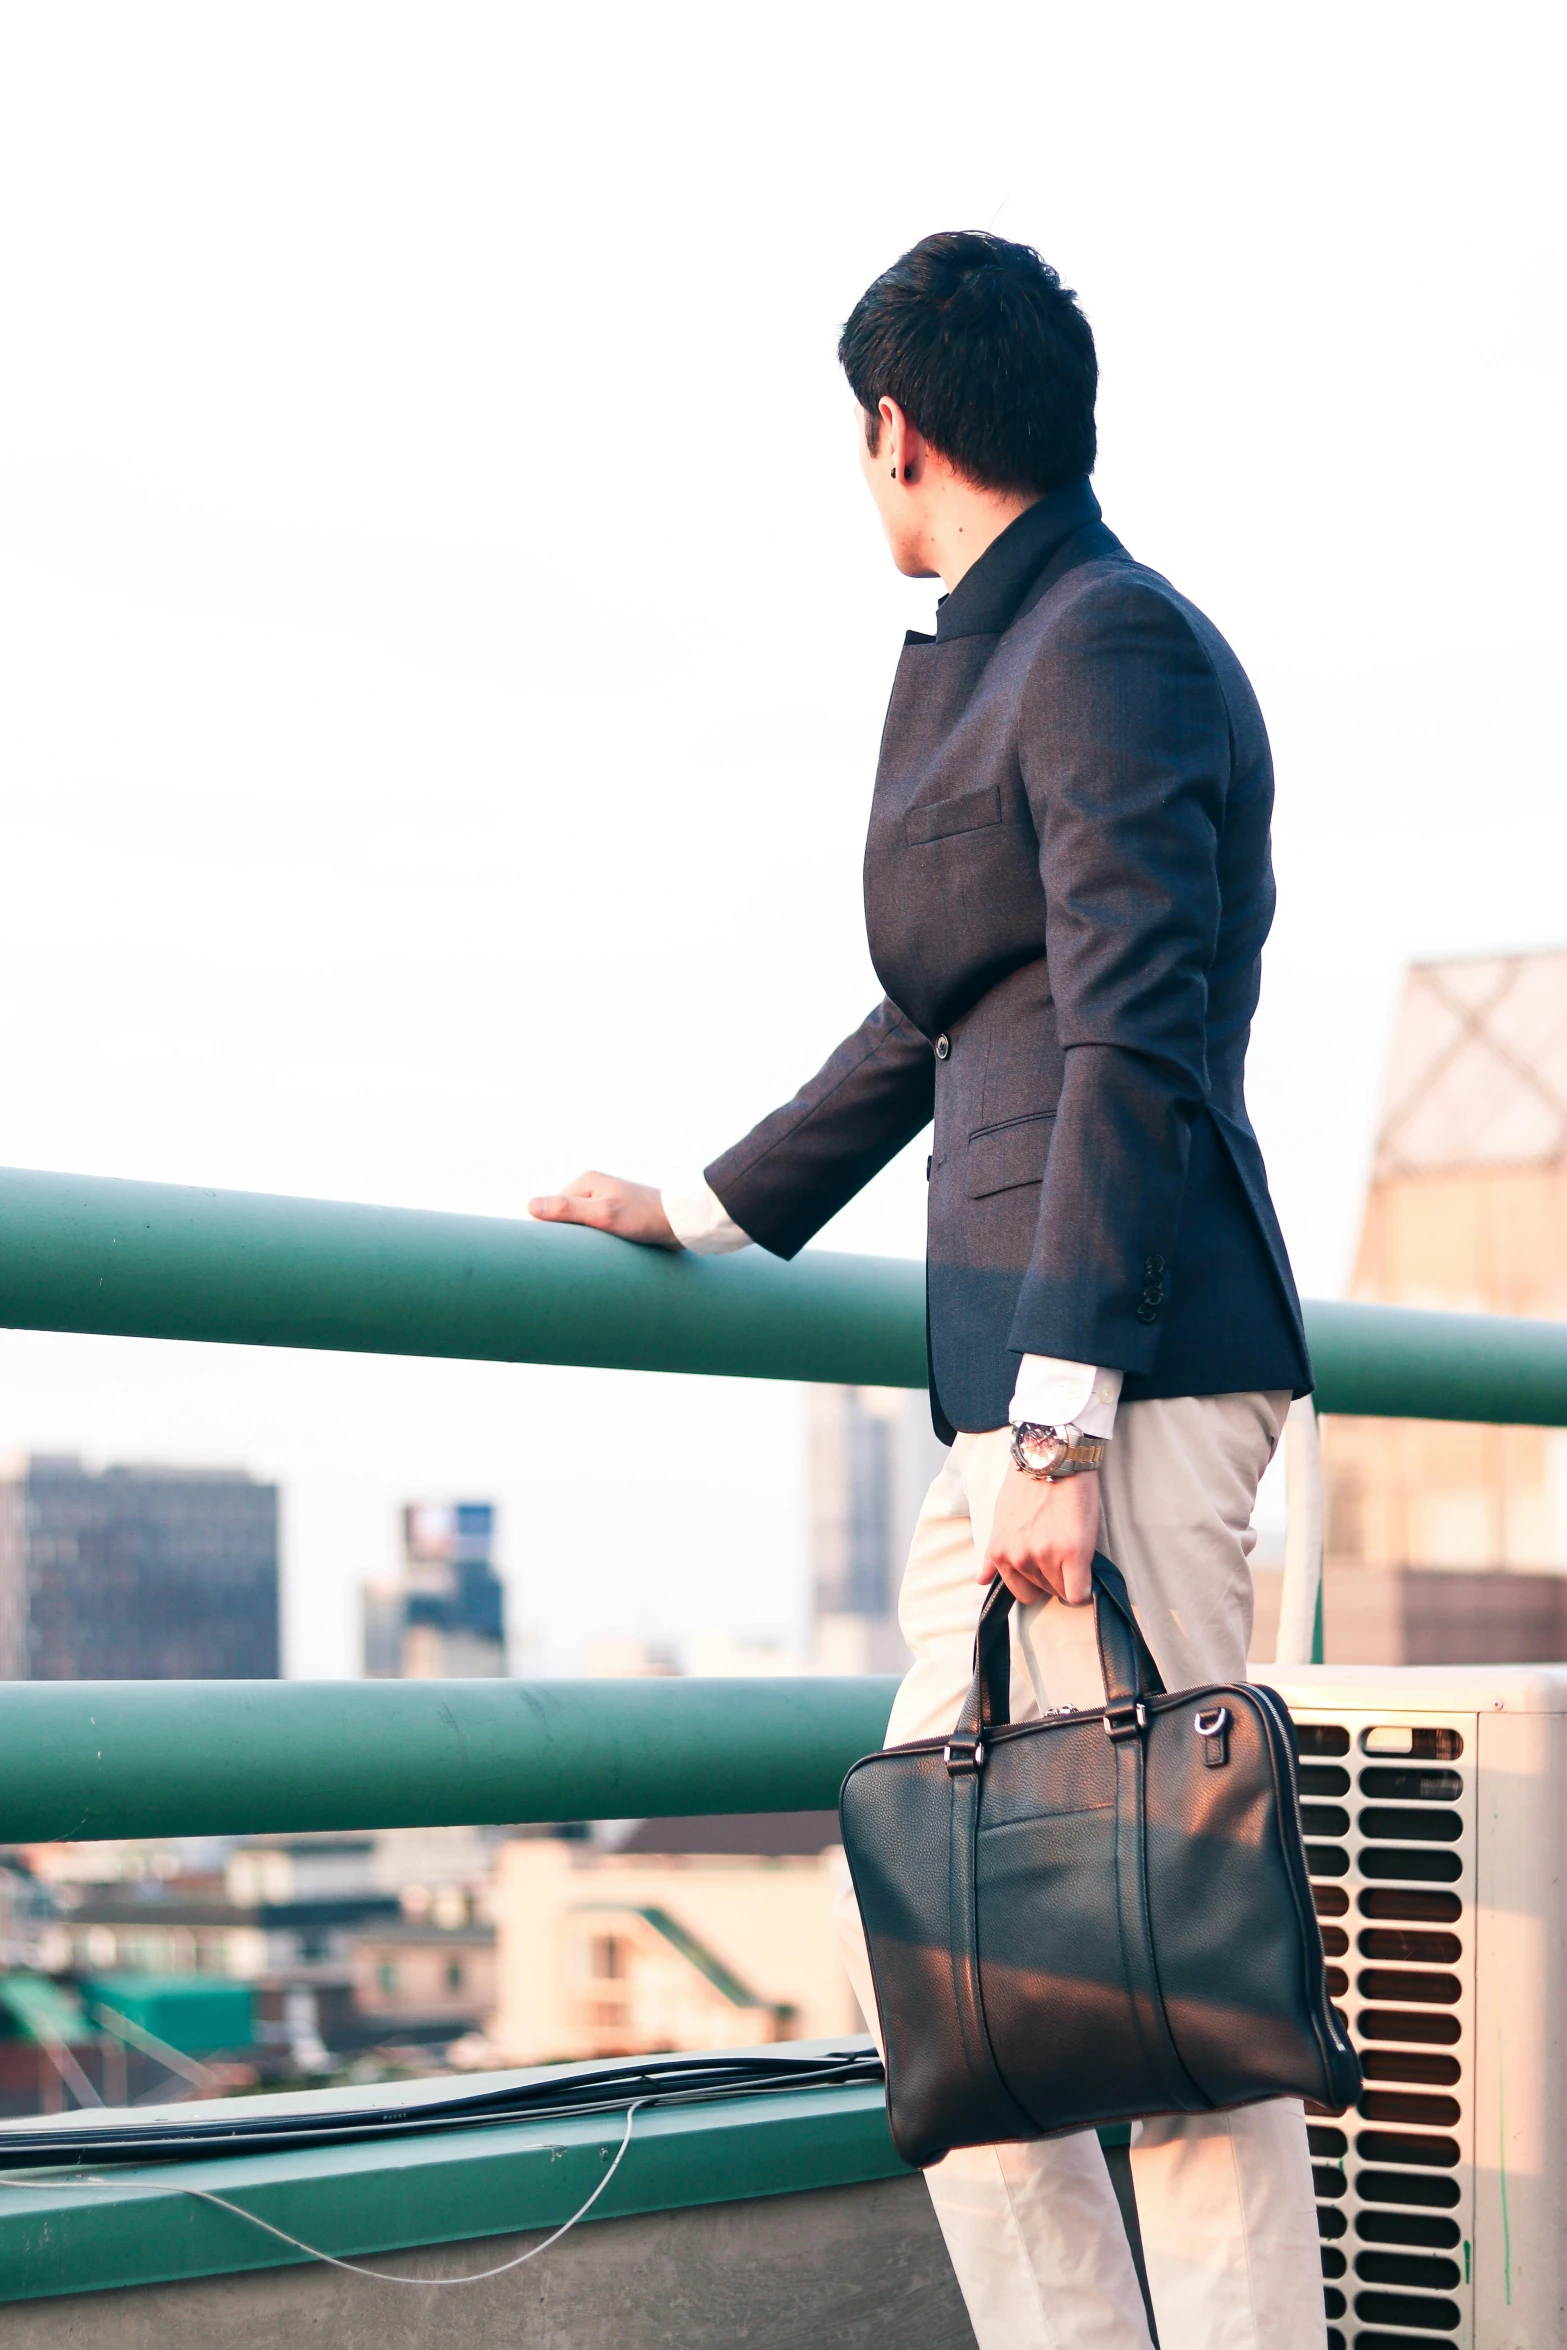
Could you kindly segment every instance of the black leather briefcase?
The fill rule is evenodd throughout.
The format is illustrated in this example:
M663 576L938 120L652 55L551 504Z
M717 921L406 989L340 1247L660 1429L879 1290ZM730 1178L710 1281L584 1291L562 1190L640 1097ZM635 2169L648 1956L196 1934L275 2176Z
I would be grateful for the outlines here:
M1267 1688L1243 1684L1166 1693L1138 1630L1120 1571L1096 1556L1093 1593L1107 1704L1010 1724L1010 1594L998 1580L981 1614L971 1695L951 1736L886 1749L853 1765L840 1794L842 1830L870 1952L886 2058L891 2134L905 2160L926 2166L957 2146L1039 2137L1168 2112L1202 2112L1288 2094L1341 2110L1359 2096L1359 2064L1326 1993L1322 1947L1302 1848L1293 1733L1284 1703Z

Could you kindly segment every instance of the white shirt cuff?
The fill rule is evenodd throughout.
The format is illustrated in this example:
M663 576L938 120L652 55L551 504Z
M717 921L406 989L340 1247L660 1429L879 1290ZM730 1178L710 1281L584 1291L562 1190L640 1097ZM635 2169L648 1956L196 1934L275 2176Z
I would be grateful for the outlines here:
M729 1217L715 1193L700 1175L661 1191L663 1210L679 1244L689 1252L700 1255L728 1254L753 1244L749 1235Z
M1104 1369L1062 1359L1023 1354L1009 1414L1013 1426L1023 1422L1054 1426L1073 1423L1086 1435L1098 1438L1112 1437L1123 1376L1119 1369Z

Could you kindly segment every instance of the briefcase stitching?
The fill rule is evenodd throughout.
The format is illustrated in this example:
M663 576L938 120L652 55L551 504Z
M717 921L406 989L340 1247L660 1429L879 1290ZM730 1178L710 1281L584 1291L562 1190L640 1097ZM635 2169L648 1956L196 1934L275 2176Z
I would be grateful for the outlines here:
M955 1989L960 1966L964 1982L959 2003L960 2029L972 2080L987 2094L993 2082L1005 2107L1009 2107L1032 2131L1040 2127L1038 2119L1016 2095L1002 2070L989 2029L978 1950L977 1881L977 1841L980 1800L979 1771L960 1779L949 1772L949 1795L954 1827L949 1840L949 1905ZM962 1885L952 1882L951 1871L961 1853L966 1865ZM968 1816L961 1826L956 1817L960 1804Z
M1168 2016L1160 1978L1147 1873L1143 1783L1147 1753L1142 1735L1134 1733L1117 1742L1115 1846L1119 1926L1130 2009L1152 2071L1164 2078L1167 2094L1174 2085L1171 2110L1213 2110L1215 2101L1200 2089L1181 2057ZM1128 1826L1132 1836L1127 1868L1123 1871L1121 1843ZM1129 1822L1120 1796L1129 1783L1133 1813ZM1127 1918L1123 1887L1133 1895L1131 1920ZM1178 2093L1181 2081L1191 2093L1193 2105ZM1129 1923L1138 1948L1127 1947ZM1134 1967L1143 1979L1141 1989L1134 1977ZM1152 2040L1146 2025L1149 2019L1153 2026ZM1144 2002L1151 2014L1145 2021Z

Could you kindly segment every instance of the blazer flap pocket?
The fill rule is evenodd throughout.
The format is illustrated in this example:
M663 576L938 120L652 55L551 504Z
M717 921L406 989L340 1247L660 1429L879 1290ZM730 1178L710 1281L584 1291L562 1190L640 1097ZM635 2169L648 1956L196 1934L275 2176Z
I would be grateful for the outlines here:
M968 1197L977 1198L1024 1185L1042 1183L1055 1115L1049 1112L972 1133L968 1146L965 1189Z
M968 831L1000 825L1002 818L1001 795L998 785L910 808L904 816L905 839L911 843L923 843Z

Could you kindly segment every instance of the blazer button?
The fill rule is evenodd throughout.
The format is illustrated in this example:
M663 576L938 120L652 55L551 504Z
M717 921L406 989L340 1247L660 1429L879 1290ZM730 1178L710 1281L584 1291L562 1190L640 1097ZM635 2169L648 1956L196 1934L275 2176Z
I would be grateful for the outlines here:
M1146 1299L1136 1308L1136 1319L1141 1323L1146 1325L1154 1322L1157 1318L1160 1309L1157 1305L1151 1304Z
M936 1058L940 1061L944 1061L948 1059L951 1049L949 1036L943 1031L936 1040L934 1049Z

